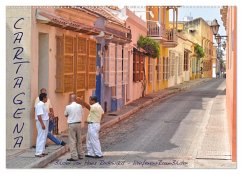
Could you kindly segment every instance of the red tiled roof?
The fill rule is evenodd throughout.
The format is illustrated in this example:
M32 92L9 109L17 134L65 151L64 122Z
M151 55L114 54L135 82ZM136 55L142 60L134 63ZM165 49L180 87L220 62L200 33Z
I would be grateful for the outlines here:
M63 28L77 31L88 34L93 35L99 34L100 30L96 28L93 26L89 26L84 24L77 21L71 21L67 19L63 18L59 16L57 16L48 12L42 11L38 9L37 8L36 15L36 19L45 23L47 23L51 25Z

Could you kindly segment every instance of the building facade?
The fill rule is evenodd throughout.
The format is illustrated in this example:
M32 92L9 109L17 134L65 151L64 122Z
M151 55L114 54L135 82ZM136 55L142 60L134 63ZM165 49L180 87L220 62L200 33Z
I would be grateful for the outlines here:
M159 57L155 59L149 59L148 64L148 80L147 93L151 93L159 90L167 88L169 85L169 80L171 80L170 76L173 75L170 73L175 71L175 67L172 64L173 70L170 69L171 65L171 57L169 55L168 48L172 48L178 46L177 37L177 33L176 35L177 29L178 7L160 6L153 7L147 6L145 11L150 12L151 10L155 17L152 17L147 13L146 17L147 21L148 34L146 35L155 40L160 44L160 48L161 52ZM169 28L169 11L173 11L173 17L172 22L173 28Z
M184 23L184 27L187 32L187 38L193 42L200 45L203 49L204 53L204 57L200 58L199 57L198 59L196 55L193 56L192 61L192 79L203 77L212 77L212 68L213 48L213 34L210 25L205 21L201 18L198 18L191 21Z
M236 113L237 107L237 89L236 84L237 86L237 79L236 81L237 75L237 22L237 7L235 6L225 6L221 8L220 12L222 21L225 28L227 37L226 56L226 102L227 114L229 122L230 138L231 149L232 155L232 161L237 161L237 146L236 148L237 140L237 136L236 132L237 126L237 111Z
M8 127L7 132L7 148L25 148L30 147L35 144L36 132L34 114L34 102L41 88L46 88L48 92L48 96L52 102L55 115L59 119L58 124L59 133L66 131L68 127L66 118L64 116L65 106L69 104L69 98L70 94L75 93L87 102L89 101L89 96L96 94L106 94L114 92L110 89L102 89L101 85L107 81L110 83L109 78L114 79L114 83L116 95L123 99L125 95L123 91L125 83L125 79L128 75L126 70L128 57L124 44L130 42L130 30L121 25L114 16L104 16L107 14L94 12L86 7L68 7L44 8L27 7L23 8L13 7L7 7L7 67L8 71L17 70L12 72L7 72L7 86L13 86L14 90L7 91L7 123ZM105 59L112 60L108 62L114 68L114 72L110 70L112 77L107 75L107 66L105 66ZM113 104L111 96L107 99L110 111L112 104L118 106L116 99ZM83 119L83 125L89 112L85 109L85 113ZM104 100L105 95L99 97ZM99 39L103 36L103 40Z

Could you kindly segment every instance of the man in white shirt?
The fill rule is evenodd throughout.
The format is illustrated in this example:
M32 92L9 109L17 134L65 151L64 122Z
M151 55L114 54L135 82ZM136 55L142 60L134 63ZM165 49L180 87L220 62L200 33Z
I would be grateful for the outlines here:
M35 107L35 114L36 124L38 135L37 133L36 147L36 151L35 156L38 157L43 157L44 155L48 155L43 151L45 151L45 147L48 131L49 120L49 116L47 110L47 109L44 103L48 102L47 101L47 95L46 93L42 93L39 95L39 99L40 101L38 103Z
M64 146L66 143L58 138L52 134L52 130L53 130L55 126L53 118L54 118L54 112L51 102L49 98L47 98L47 103L46 101L45 105L47 109L47 111L50 117L49 122L48 132L47 137L48 138L55 143L55 144ZM46 93L47 95L47 90L44 88L43 87L40 91L40 93ZM35 101L35 107L39 101L39 97L37 97Z
M82 106L80 104L76 103L76 95L74 94L73 93L70 97L71 104L67 105L65 110L64 114L67 118L68 125L69 131L69 145L71 154L71 158L67 159L67 161L76 161L79 159L77 158L82 159L84 154L82 149L81 132L81 123L83 112Z
M102 154L101 147L99 138L100 124L101 120L104 114L104 112L101 106L97 101L98 100L96 96L91 96L89 100L89 104L85 103L81 98L78 98L78 102L79 102L85 107L89 110L90 110L89 114L87 118L88 128L86 140L87 148L87 155L85 155L85 157L98 158L102 158L103 156L103 152Z

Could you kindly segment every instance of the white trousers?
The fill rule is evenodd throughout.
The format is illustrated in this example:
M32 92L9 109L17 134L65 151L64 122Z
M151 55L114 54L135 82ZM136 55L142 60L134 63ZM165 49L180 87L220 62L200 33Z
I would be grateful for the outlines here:
M87 143L87 151L88 155L94 156L98 155L96 156L103 156L102 152L101 151L101 147L99 139L100 123L91 123L93 124L88 124L88 129L86 141Z
M40 154L44 153L45 149L45 146L47 138L48 130L49 120L43 120L43 122L45 126L45 130L43 130L41 125L39 121L39 120L36 121L37 133L36 147L36 151L35 155L42 155Z

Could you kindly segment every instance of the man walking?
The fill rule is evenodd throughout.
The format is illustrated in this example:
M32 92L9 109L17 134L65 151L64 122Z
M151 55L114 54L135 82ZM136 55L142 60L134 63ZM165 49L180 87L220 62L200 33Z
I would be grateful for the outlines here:
M99 139L100 123L104 112L101 106L97 101L97 97L95 96L91 96L89 100L90 105L80 100L80 103L87 108L90 112L87 119L88 127L86 143L87 143L87 152L88 150L86 157L97 158L102 158L103 156Z
M82 150L81 131L81 123L83 112L82 106L80 104L76 103L76 95L74 94L73 93L70 97L71 104L67 105L65 110L64 114L67 118L69 133L69 145L71 154L71 158L67 159L67 161L77 161L79 157L79 159L80 159L84 158L82 157L83 153Z
M35 107L35 115L37 131L36 149L35 157L43 157L44 155L48 155L43 151L45 151L45 147L48 131L49 120L49 116L47 110L47 109L44 103L48 102L47 101L47 94L45 93L41 93L39 96L40 101L39 101Z
M49 98L47 98L47 103L46 101L45 105L47 109L47 111L50 117L49 122L48 132L47 137L48 138L55 143L55 144L64 146L66 143L63 141L59 139L52 134L52 130L54 129L55 125L53 120L54 116L54 112L51 102ZM40 91L40 93L46 93L47 95L47 90L44 88L43 87ZM39 101L39 97L37 97L35 101L35 107Z

